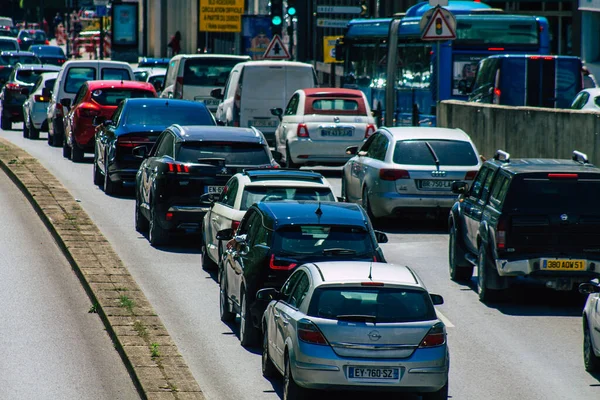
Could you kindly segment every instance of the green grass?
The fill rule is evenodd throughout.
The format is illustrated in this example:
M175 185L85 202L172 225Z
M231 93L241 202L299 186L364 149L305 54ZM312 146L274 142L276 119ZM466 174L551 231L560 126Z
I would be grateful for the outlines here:
M120 306L125 308L129 310L131 312L133 312L133 307L135 307L135 302L131 299L126 296L127 295L123 295L119 297Z
M158 357L160 357L159 348L159 344L154 342L150 344L151 354L153 358Z

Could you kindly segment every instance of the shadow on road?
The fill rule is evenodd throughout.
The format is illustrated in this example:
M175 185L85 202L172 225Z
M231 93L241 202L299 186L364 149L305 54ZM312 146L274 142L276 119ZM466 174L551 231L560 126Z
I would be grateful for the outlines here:
M428 219L406 218L388 218L384 220L379 219L375 221L375 229L380 230L386 233L395 234L428 234L437 235L447 233L448 231L446 218L441 219Z

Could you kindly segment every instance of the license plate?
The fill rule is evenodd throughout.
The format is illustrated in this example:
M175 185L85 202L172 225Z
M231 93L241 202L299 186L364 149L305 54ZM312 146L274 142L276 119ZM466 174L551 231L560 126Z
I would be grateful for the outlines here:
M350 137L354 134L352 129L322 129L321 131L321 135L323 136L334 137Z
M277 121L271 120L251 120L249 125L256 127L268 127L272 128L277 127L278 124Z
M441 189L445 190L446 189L450 189L453 181L447 180L422 180L421 183L421 188L426 189Z
M571 260L557 259L553 260L547 259L543 259L541 268L545 270L553 270L576 271L586 270L586 260Z
M205 186L205 193L211 193L220 194L223 190L224 186Z
M349 366L348 369L348 380L386 380L395 381L399 380L399 368L381 368L363 367L359 367Z

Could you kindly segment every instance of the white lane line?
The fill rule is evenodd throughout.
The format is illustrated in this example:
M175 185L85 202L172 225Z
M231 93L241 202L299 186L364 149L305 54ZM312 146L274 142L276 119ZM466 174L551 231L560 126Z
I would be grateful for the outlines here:
M439 319L444 323L447 328L453 328L455 327L446 316L441 313L442 312L436 309L436 313L437 313Z

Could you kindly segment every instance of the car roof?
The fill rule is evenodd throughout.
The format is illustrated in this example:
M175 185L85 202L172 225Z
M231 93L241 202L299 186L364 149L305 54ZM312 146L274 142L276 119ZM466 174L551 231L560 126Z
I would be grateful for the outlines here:
M176 99L158 98L129 98L124 100L125 104L130 104L134 105L139 104L144 105L148 105L150 104L159 106L162 105L169 106L169 105L178 107L179 108L206 108L206 105L202 102L191 101L185 100Z
M281 180L294 180L298 181L322 183L325 180L322 174L311 171L292 169L246 169L241 175L247 176L251 182Z
M528 58L559 59L566 60L564 59L580 60L579 56L557 55L550 55L528 54L496 54L486 57L489 58L502 58L521 59Z
M6 50L1 52L0 51L0 55L3 56L31 56L36 57L36 56L33 52L16 50Z
M582 92L586 92L593 96L595 96L600 95L600 88L589 88L581 91L580 93Z
M334 88L326 88L320 87L322 88L310 88L300 89L308 96L317 96L322 95L336 97L334 96L347 97L358 97L363 98L363 92L359 90L354 89Z
M174 130L183 141L219 141L238 142L257 143L264 144L265 142L260 132L252 128L228 127L219 126L197 125L188 125L184 126L176 124L169 127L173 132Z
M171 59L179 59L184 58L188 59L195 58L213 58L230 59L237 60L235 59L244 60L249 60L250 56L241 55L219 54L181 54L175 56Z
M350 203L309 201L286 200L284 201L279 201L259 202L255 206L272 218L276 227L298 224L321 225L347 225L367 227L368 220L362 208L358 204Z
M317 286L335 284L363 283L364 282L380 282L384 283L406 285L423 288L424 286L419 278L409 267L387 263L364 261L332 261L330 262L318 262L305 266L317 273L312 275L320 278L320 282L315 282Z
M0 36L0 40L6 40L15 41L19 42L18 41L15 37L7 36Z
M51 72L56 72L60 71L61 67L45 64L24 64L18 63L15 65L15 69L21 70L26 69L45 70Z
M146 90L150 89L155 90L151 83L135 81L123 80L96 80L86 82L90 90L93 90L110 87L111 88L118 88L118 87L130 89L139 89Z
M241 65L245 67L243 68L266 67L289 66L312 69L313 68L311 64L304 63L295 61L281 61L259 60L255 60L253 61L246 61L235 66L237 67Z
M491 159L485 163L493 164L502 169L513 174L524 173L547 172L563 172L600 173L600 169L594 165L589 163L583 163L567 159L532 158L523 158L519 159L512 159L508 162Z
M387 127L379 129L389 132L396 140L424 140L428 139L433 140L444 140L471 141L470 137L465 132L460 129L429 127Z
M92 66L96 67L100 65L104 67L116 66L123 67L130 69L131 67L128 63L120 61L104 60L68 60L62 67L68 67L72 65L87 66Z

